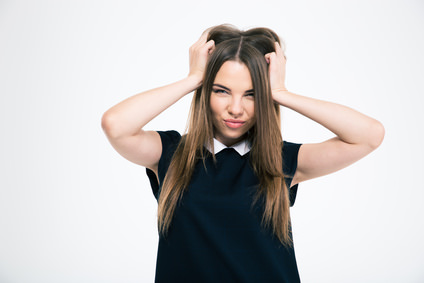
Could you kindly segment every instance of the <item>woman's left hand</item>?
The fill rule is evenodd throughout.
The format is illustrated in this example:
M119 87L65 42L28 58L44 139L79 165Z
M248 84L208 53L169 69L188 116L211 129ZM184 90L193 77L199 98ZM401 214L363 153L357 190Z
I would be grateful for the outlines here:
M286 58L282 49L278 42L275 42L275 52L272 52L265 55L266 60L269 65L269 75L271 87L272 95L275 101L275 96L277 93L286 92L287 90L285 85L286 63Z

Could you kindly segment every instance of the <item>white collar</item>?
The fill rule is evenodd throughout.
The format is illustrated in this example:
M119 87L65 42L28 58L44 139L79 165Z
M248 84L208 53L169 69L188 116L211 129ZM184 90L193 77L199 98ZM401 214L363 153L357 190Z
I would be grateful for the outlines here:
M220 142L216 139L214 137L213 142L214 150L214 154L216 154L226 148L232 148L235 150L242 156L246 154L250 151L250 147L249 144L246 140L242 140L242 141L232 146L228 147ZM212 152L210 148L211 147L205 147L211 152Z

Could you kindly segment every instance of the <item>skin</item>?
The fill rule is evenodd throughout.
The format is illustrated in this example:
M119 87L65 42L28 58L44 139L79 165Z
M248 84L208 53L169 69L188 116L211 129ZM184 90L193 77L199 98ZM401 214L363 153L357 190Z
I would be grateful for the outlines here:
M275 46L276 51L265 55L266 60L269 64L269 70L273 100L283 106L289 108L309 118L325 127L337 136L321 143L309 144L303 144L299 150L298 161L298 167L292 182L292 186L298 183L335 172L350 165L369 154L379 146L383 140L385 132L382 124L378 121L348 107L334 103L310 98L293 93L287 90L285 85L286 67L286 59L282 50L276 41Z
M244 64L236 61L227 61L221 67L217 73L213 86L210 101L210 105L213 117L214 133L216 139L225 145L230 146L242 140L249 129L254 125L255 121L253 87L249 70Z
M300 148L298 158L298 166L291 185L334 172L347 166L362 158L377 148L381 143L384 137L384 128L381 123L374 119L345 106L330 102L314 99L287 91L285 84L286 70L286 59L280 46L275 42L275 51L264 56L269 65L269 73L273 98L275 102L313 120L335 134L334 138L319 143L309 144L303 144ZM141 129L150 121L181 98L200 86L208 57L214 49L214 41L207 41L207 32L205 32L196 43L190 47L190 71L187 77L174 83L135 95L117 104L104 113L102 120L102 127L111 144L122 156L135 163L151 169L157 174L157 167L162 151L161 139L156 131L145 131ZM235 62L229 62L222 71L223 77L221 82L231 91L229 95L211 93L211 108L214 114L214 124L217 131L216 138L228 146L244 137L246 128L252 122L251 107L247 97L243 96L252 86L246 82L250 82L242 66L238 66ZM227 128L222 124L222 120L233 116L250 122L244 127L236 130ZM238 68L238 72L226 73L227 69ZM231 76L235 76L231 82L225 80ZM246 78L243 82L239 81L238 76Z

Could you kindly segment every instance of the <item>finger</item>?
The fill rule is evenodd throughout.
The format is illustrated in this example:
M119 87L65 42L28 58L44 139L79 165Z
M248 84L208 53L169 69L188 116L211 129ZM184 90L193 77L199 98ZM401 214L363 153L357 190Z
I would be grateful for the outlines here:
M199 44L203 44L206 43L207 39L209 33L208 32L210 31L206 30L207 31L203 32L198 41Z
M204 35L208 36L209 32L213 27L209 27L209 28L205 30L202 34L202 37Z
M269 64L270 62L270 53L266 53L268 54L264 54L266 55L264 56L267 63Z
M207 39L207 34L205 33L203 33L197 41L193 44L192 45L190 48L194 50L198 48L198 47L203 45L203 43L204 45Z
M214 42L212 38L211 41L210 39L207 43L206 41L205 48L207 48L209 50L215 47L215 40Z
M279 56L285 58L282 60L286 61L287 59L285 54L282 48L278 42L275 42L275 48L277 56Z
M275 42L275 51L278 57L279 56L284 56L284 52L283 52L282 48L278 42Z
M275 43L275 47L276 51L279 50L281 50L281 47L279 43L278 42L277 40Z
M205 31L204 31L198 41L194 44L193 45L194 49L203 48L205 44L208 45L212 44L208 41L207 40L209 29ZM211 46L208 46L208 51L210 47ZM213 40L212 41L213 43Z
M270 52L272 53L267 53L265 56L265 58L268 64L270 64L273 60L274 62L275 57L277 57L276 52Z
M215 44L214 40L210 40L206 43L205 48L207 48L208 52L208 54L211 54L215 48Z
M212 48L212 46L213 48L215 44L214 40L208 40L210 41L206 42L205 47L208 49Z

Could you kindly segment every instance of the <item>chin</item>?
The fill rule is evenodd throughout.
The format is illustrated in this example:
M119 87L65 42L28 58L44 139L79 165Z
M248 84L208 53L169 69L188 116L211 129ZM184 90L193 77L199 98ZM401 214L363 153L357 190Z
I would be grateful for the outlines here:
M233 143L239 142L240 141L244 139L246 135L246 132L238 134L234 134L224 135L223 136L225 140L233 141Z

